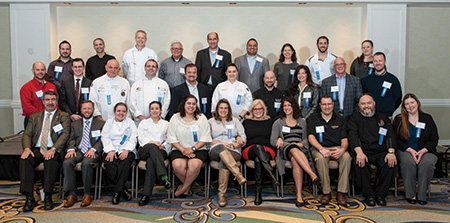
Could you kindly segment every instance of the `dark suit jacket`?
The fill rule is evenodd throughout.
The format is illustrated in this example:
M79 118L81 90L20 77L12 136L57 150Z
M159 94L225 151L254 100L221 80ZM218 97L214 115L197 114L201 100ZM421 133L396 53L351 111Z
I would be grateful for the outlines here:
M82 140L84 127L84 119L80 119L71 123L71 131L69 140L67 143L67 150L72 149L78 150ZM103 146L100 135L98 138L92 136L92 132L97 130L101 131L105 123L105 122L100 120L96 118L93 118L90 127L90 132L89 132L91 148L95 148L97 155L101 155L103 151Z
M362 94L362 88L360 79L358 77L350 75L346 73L344 100L344 107L343 116L346 117L354 112L358 110L358 104L359 98ZM337 86L336 75L333 75L327 78L322 81L321 90L321 96L326 95L332 96L331 87L333 86ZM336 96L337 100L334 103L334 112L339 113L340 109L339 98L338 92Z
M57 109L53 117L50 127L51 138L54 144L53 146L59 154L63 150L67 140L68 140L70 133L70 127L71 123L69 114L58 109ZM22 143L23 149L27 148L31 148L35 147L41 133L44 119L45 111L41 111L43 112L38 112L31 115L27 126L24 132L22 139ZM54 125L55 126L61 124L63 128L60 135L58 137L58 133L53 130Z
M80 114L80 106L82 101L84 101L84 96L82 93L82 88L90 88L92 82L89 78L83 77L80 88L79 99L79 104L77 108L76 104L76 100L75 83L73 77L70 77L65 79L61 81L61 87L59 90L59 94L60 96L59 101L59 105L61 110L70 114L70 115L75 114ZM87 94L87 99L89 98L89 94Z
M226 66L231 63L231 54L225 50L218 48L218 55L223 55L223 60L219 63L219 68L215 68L215 64L217 61L211 66L210 58L209 53L209 48L207 48L197 52L196 59L195 63L198 68L198 79L197 77L198 82L207 85L210 75L212 78L212 85L214 88L221 82L226 81L225 70Z
M177 113L179 104L182 100L185 97L190 94L188 87L186 82L185 82L171 89L171 100L169 108L169 111L166 117L166 120L170 120L173 114ZM201 100L206 97L207 99L206 109L206 113L204 113L203 109L203 105L202 101L200 101L201 107L200 109L202 113L206 114L205 115L208 119L212 117L211 114L211 99L212 95L211 92L207 86L200 83L197 84L200 100Z
M437 128L432 116L426 113L419 113L419 122L425 123L425 129L422 129L418 142L419 151L420 150L427 147L428 152L438 155L436 151L436 147L438 144L439 137ZM406 151L406 149L410 147L407 143L407 140L403 139L400 135L401 119L401 115L397 115L394 120L393 127L397 134L397 139L398 149L402 151ZM410 137L415 137L415 135L410 134Z

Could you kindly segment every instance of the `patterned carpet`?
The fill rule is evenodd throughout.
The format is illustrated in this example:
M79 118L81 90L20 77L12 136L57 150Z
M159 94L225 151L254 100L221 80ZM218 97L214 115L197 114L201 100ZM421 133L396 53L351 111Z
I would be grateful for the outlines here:
M143 207L138 206L137 201L123 202L116 206L111 204L111 192L105 191L102 199L93 201L92 205L86 208L81 208L77 202L73 208L63 208L63 202L54 195L54 200L57 207L51 211L44 211L41 204L35 208L33 212L23 213L21 206L25 203L25 198L18 194L18 182L0 181L0 222L72 222L76 223L101 222L113 223L132 222L221 222L225 221L246 222L256 222L260 223L267 222L313 222L450 222L450 179L441 179L432 181L431 197L427 206L411 205L404 200L402 187L399 187L399 197L388 195L388 207L367 207L362 201L362 197L349 198L349 207L338 206L334 198L329 205L321 205L305 187L304 195L308 205L301 208L295 207L295 190L292 184L285 185L285 196L281 198L276 197L276 193L270 188L265 188L263 192L264 203L258 207L253 204L253 188L250 184L248 197L241 198L236 187L228 188L228 206L224 208L219 208L216 196L216 188L211 188L209 200L204 198L203 187L193 187L194 194L184 199L167 199L166 191L161 187L156 187L150 203Z

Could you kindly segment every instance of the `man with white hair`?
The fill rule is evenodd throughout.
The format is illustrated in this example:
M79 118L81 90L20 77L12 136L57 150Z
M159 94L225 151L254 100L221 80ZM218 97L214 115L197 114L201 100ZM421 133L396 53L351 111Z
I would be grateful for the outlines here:
M161 63L158 77L162 79L167 82L167 83L171 89L185 82L186 81L185 74L185 66L193 62L188 59L182 56L183 50L183 44L179 41L172 41L170 49L172 56L166 59Z

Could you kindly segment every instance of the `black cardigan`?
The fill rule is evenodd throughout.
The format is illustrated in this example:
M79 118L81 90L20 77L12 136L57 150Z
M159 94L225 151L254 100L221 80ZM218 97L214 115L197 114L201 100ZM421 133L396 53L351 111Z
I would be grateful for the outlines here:
M437 155L436 147L438 143L439 138L437 128L435 123L431 115L424 113L419 113L419 122L425 123L425 129L422 129L420 137L418 141L418 146L419 150L423 148L427 148L430 153ZM401 138L399 131L400 131L401 121L401 115L396 115L393 126L397 134L397 141L398 149L402 151L406 151L409 147L406 139ZM411 136L414 137L416 136Z

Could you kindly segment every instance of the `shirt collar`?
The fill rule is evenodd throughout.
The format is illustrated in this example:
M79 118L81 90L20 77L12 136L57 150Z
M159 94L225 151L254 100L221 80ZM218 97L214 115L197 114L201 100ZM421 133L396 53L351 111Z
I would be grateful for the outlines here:
M171 56L172 61L176 62L180 62L183 58L182 54L180 58L178 61L173 58L173 56Z

